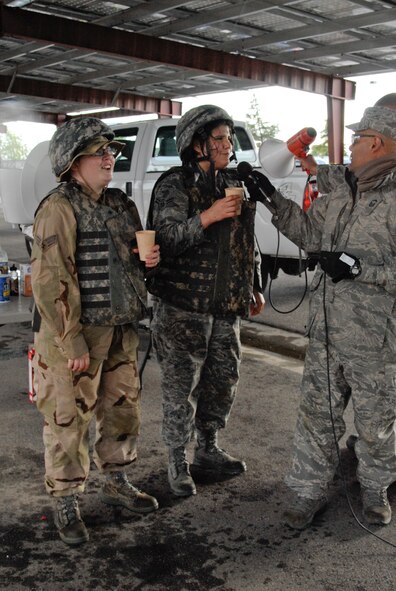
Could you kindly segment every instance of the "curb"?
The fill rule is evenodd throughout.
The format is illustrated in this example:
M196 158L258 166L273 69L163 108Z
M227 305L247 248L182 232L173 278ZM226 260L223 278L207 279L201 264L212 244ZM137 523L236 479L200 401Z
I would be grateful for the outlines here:
M300 360L304 360L308 342L308 338L302 335L248 320L244 320L241 324L241 342L245 345L263 349L283 355L295 358Z

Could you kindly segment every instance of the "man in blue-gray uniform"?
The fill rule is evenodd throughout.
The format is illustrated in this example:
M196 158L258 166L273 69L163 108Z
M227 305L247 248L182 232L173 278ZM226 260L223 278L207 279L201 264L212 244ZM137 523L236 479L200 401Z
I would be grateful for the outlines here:
M183 165L170 170L161 177L154 188L149 224L157 232L156 237L161 249L161 262L149 282L149 290L156 298L153 327L153 339L162 375L163 407L163 438L169 449L168 477L171 490L176 496L188 496L196 493L196 487L190 473L185 448L197 432L194 466L223 475L237 475L246 469L245 462L230 455L217 446L217 430L225 427L236 393L241 355L240 338L240 318L259 313L264 305L260 282L259 253L255 250L254 229L255 203L242 200L237 189L225 197L226 187L242 187L234 171L226 168L234 154L233 122L225 110L213 105L204 105L190 110L179 120L176 131L176 143Z
M317 166L318 187L323 196L315 201L306 214L297 204L283 197L266 178L255 173L246 183L251 196L259 197L258 186L271 198L272 221L287 237L310 253L316 253L320 264L312 281L308 330L310 339L305 361L301 400L294 442L292 465L286 481L296 495L285 513L286 523L293 528L302 529L311 524L315 515L324 510L327 502L328 483L332 480L338 460L334 438L338 441L345 432L343 413L350 397L353 402L355 427L359 436L355 448L358 461L358 477L361 487L364 519L371 524L385 525L391 521L391 511L386 490L396 478L395 428L396 406L396 110L380 105L366 109L360 122L349 126L354 132L351 147L351 162L348 166Z

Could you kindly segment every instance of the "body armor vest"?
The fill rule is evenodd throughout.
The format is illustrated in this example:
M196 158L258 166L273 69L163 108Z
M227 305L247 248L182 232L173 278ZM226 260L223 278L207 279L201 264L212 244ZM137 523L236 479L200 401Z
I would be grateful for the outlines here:
M127 206L124 194L119 189L107 189L105 193L106 204L95 201L83 194L78 184L71 182L54 190L63 193L73 208L77 224L77 238L75 260L78 276L81 300L81 323L103 326L121 325L129 323L135 323L144 316L146 301L146 291L143 272L137 259L131 251L131 244L135 239L135 231L139 229Z
M205 238L202 243L188 248L181 255L169 257L162 249L161 263L148 278L148 288L150 292L171 304L186 310L223 316L248 316L253 287L254 269L254 233L255 203L243 201L241 216L212 224L205 231ZM170 170L157 180L158 184L167 174L177 174L182 177L189 206L188 218L193 217L211 206L214 200L224 196L224 187L240 185L232 171L219 171L216 184L219 194L213 199L213 191L209 191L207 187L195 182L193 173L184 167L178 167ZM155 208L153 201L148 222ZM161 236L157 234L158 241L161 246ZM156 186L152 192L154 200Z

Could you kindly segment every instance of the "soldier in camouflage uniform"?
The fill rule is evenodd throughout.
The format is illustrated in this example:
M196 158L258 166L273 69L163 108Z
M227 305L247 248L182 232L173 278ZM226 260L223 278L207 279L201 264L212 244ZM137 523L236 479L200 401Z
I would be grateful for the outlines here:
M176 130L176 143L183 165L172 169L159 179L153 191L149 223L156 232L162 255L161 263L149 279L149 291L157 298L152 326L154 343L162 375L163 405L163 438L169 449L168 479L172 492L178 496L188 496L197 493L186 456L186 446L198 432L193 466L221 474L236 475L247 469L244 462L231 456L217 446L217 431L226 425L236 393L241 355L239 330L241 317L260 312L264 304L261 288L259 268L259 253L255 252L254 233L255 204L243 199L241 214L237 215L240 199L237 195L224 196L226 187L242 186L235 172L226 168L233 154L233 121L223 109L210 104L189 110L179 121Z
M324 510L327 502L327 488L334 475L338 460L336 443L345 433L343 413L351 397L354 410L354 422L359 436L355 448L358 461L358 477L361 487L364 519L369 523L383 525L391 522L391 511L386 490L396 478L396 202L396 111L383 105L367 108L360 122L349 126L355 133L352 139L350 166L317 166L318 187L323 196L315 201L306 214L296 203L284 198L265 177L256 176L258 184L271 199L272 221L287 237L310 253L316 253L320 264L312 281L308 330L310 339L305 361L301 400L295 436L292 465L286 481L295 494L294 501L285 513L286 523L293 528L302 529L310 524L316 514ZM247 181L249 193L258 197L257 188Z
M94 447L94 460L100 471L107 475L102 491L102 499L105 503L122 506L136 513L147 513L159 508L156 499L138 490L128 482L124 468L136 460L140 418L140 387L136 359L138 341L137 324L145 309L146 295L143 267L154 268L159 262L159 247L155 245L143 266L132 251L136 231L142 228L136 207L121 190L106 188L113 175L115 156L124 145L113 140L114 132L97 118L72 119L57 130L50 143L49 154L54 172L60 184L43 199L35 215L32 261L32 280L35 303L40 317L39 329L35 336L35 366L37 382L37 408L44 415L45 477L46 489L55 501L55 523L65 544L75 545L87 541L89 536L79 511L78 496L84 489L89 470L89 426L92 418L96 417L96 439Z

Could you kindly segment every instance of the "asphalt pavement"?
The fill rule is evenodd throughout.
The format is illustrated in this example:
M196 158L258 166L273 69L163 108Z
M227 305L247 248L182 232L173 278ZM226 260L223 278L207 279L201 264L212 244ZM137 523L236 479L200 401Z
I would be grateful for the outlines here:
M28 365L26 352L32 337L29 323L0 326L0 368L2 379L0 402L1 475L0 566L0 589L10 591L204 591L208 590L227 591L330 591L347 588L358 591L395 591L395 550L360 528L351 514L341 480L337 478L331 486L329 508L310 528L302 532L293 531L282 523L282 514L291 497L283 482L290 459L291 444L298 402L302 362L296 358L281 356L264 349L244 346L241 377L238 394L227 428L221 433L220 444L235 455L245 459L249 469L243 476L221 481L196 473L197 496L179 500L170 493L167 482L167 454L161 440L161 402L158 365L153 357L148 360L143 376L143 419L138 461L128 471L132 483L158 498L160 508L156 513L142 517L103 505L97 495L103 479L93 465L85 494L81 498L81 510L90 533L90 541L77 549L67 547L60 541L53 523L51 501L44 491L43 474L42 417L28 399ZM342 463L346 476L348 493L356 514L360 517L359 487L355 478L356 463L352 454L342 447ZM385 528L375 528L375 532L396 543L396 529L393 523ZM348 432L351 432L351 418L347 411ZM396 492L392 486L390 497L394 504Z
M195 472L197 496L179 500L170 493L167 482L167 454L161 439L161 401L158 364L151 355L143 375L142 409L143 413L138 460L128 471L131 482L157 497L160 507L156 513L141 517L103 505L97 496L103 480L93 464L85 495L81 495L81 511L90 533L90 542L78 548L69 548L61 542L53 524L51 499L45 493L43 481L44 470L41 416L28 399L28 372L27 349L33 338L28 322L0 326L0 368L2 385L0 397L0 504L0 590L15 591L266 591L335 591L343 588L358 591L395 591L395 549L359 526L348 505L349 500L358 520L361 516L355 457L341 445L341 459L345 480L336 477L330 488L328 509L309 529L299 532L290 529L282 522L282 514L291 499L283 480L289 464L306 340L302 335L279 330L259 323L245 322L243 329L243 358L238 395L227 427L220 435L220 445L235 455L245 459L248 469L245 475L222 481ZM393 521L388 527L373 529L374 533L396 544L396 527ZM352 416L349 408L346 413L348 433L352 432ZM141 360L147 341L147 331L142 331ZM395 506L396 490L394 485L390 490L390 502Z

